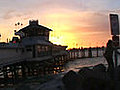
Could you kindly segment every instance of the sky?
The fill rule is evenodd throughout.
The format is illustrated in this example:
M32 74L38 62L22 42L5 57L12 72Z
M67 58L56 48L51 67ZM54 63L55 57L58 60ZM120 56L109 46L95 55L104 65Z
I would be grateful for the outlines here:
M54 44L67 45L69 49L70 48L77 47L88 47L105 46L108 39L111 39L111 35L109 19L109 14L111 13L115 13L120 14L120 1L118 0L0 0L0 32L2 37L0 39L2 41L7 41L7 38L12 39L12 36L14 36L14 30L18 30L28 25L29 20L39 20L39 24L40 24L49 28L53 30L50 34L50 41L54 43ZM19 22L23 24L23 26L15 27L15 23Z

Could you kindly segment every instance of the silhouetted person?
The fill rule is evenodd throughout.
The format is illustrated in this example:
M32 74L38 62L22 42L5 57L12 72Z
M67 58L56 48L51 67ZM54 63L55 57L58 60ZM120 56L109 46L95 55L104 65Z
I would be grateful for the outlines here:
M97 58L99 55L98 54L99 50L98 49L100 48L96 47L97 53Z
M113 56L113 52L115 49L114 44L113 46L113 42L114 41L110 40L107 42L107 46L105 51L104 56L106 58L108 65L108 71L111 77L113 77L114 67Z
M82 46L81 48L81 57L84 58L85 56L85 50Z
M91 58L92 58L92 49L93 48L89 47L88 52L88 57Z

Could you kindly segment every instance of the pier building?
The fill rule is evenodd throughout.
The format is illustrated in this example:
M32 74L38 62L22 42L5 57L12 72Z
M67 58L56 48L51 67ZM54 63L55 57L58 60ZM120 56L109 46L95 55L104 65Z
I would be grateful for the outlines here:
M68 58L68 53L66 50L67 46L56 45L49 41L49 35L52 30L44 26L40 25L39 24L38 20L30 20L29 23L29 25L15 32L16 37L13 37L12 41L11 41L8 43L0 43L0 85L4 85L3 86L10 84L10 83L14 84L19 82L22 80L24 80L30 76L36 76L52 74L58 73L63 71L63 65L67 62ZM18 36L20 37L17 37Z

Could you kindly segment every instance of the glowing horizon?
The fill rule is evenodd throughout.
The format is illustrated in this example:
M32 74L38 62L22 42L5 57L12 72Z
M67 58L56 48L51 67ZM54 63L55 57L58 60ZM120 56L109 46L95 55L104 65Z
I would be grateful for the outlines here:
M53 0L55 1L47 0L35 0L37 1L31 0L25 0L23 4L22 1L24 0L18 1L19 0L14 0L14 2L11 2L11 0L3 0L5 1L0 1L0 33L2 34L1 41L7 41L7 38L11 39L14 33L14 30L17 29L17 30L24 27L24 26L28 25L28 21L32 19L39 20L39 24L43 24L42 25L52 29L53 30L50 35L50 41L56 44L65 45L67 45L69 49L70 48L88 47L105 46L107 41L107 40L111 38L110 31L109 21L109 17L108 17L110 13L115 13L120 14L119 6L120 2L120 1L116 2L111 1L113 0L108 1L92 0L75 0L77 1L69 0L70 1L66 0L64 2L60 0ZM21 27L17 27L13 26L18 22L22 22L23 26ZM85 3L88 2L90 3Z
M54 44L61 45L65 45L69 47L67 48L71 48L88 47L105 46L105 44L107 41L108 40L104 38L103 40L101 37L101 39L96 36L99 35L105 34L103 32L99 31L97 32L93 30L90 30L92 29L88 27L92 25L89 25L89 23L84 23L86 22L79 24L75 24L71 23L70 19L69 18L70 18L77 17L73 15L72 15L68 18L68 17L67 16L67 21L63 21L64 17L64 15L63 15L59 13L60 14L54 15L56 16L52 15L46 17L50 17L48 18L50 19L45 22L43 22L44 23L44 24L42 24L42 20L41 22L39 19L40 24L39 22L40 25L41 23L44 27L45 26L52 29L54 31L50 32L50 41L54 43ZM9 30L6 29L8 28L4 28L8 25L3 26L2 30L3 29L5 29L7 32L4 31L3 35L2 36L2 40L4 41L8 40L4 37L11 38L12 38L13 35L14 37L14 29L18 29L23 28L19 26L20 27L15 27L14 25L8 27L10 28L8 29L12 29L9 33ZM25 22L21 22L24 24L23 27L25 26L28 25L28 19L27 22L25 21L26 24L23 23ZM53 22L51 22L53 18L54 18ZM61 21L59 20L57 19L61 19ZM97 37L97 41L95 40ZM6 33L8 34L5 34Z

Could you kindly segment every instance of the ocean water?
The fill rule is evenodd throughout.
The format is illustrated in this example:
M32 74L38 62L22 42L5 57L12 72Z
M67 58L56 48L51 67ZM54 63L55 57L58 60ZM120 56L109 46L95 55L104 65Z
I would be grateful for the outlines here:
M85 67L89 67L94 66L98 64L102 64L101 63L106 65L107 63L105 58L103 57L96 57L92 58L86 58L80 59L76 59L72 61L69 61L65 66L65 71L74 70L74 71L78 71L80 68Z
M78 59L72 60L74 61L69 61L65 66L65 71L64 69L65 72L71 70L78 71L80 68L85 67L90 67L94 66L98 64L104 64L107 68L107 63L106 59L102 56L100 57L88 58ZM119 54L117 58L118 60L118 65L120 65L120 56ZM114 61L114 57L113 55L113 59ZM115 61L114 62L115 64Z
M98 64L104 64L107 68L107 62L103 55L104 51L103 50L99 50L99 57L96 57L97 53L96 55L96 51L92 51L93 58L88 58L76 59L72 61L69 61L65 66L65 71L64 69L65 72L71 70L78 71L80 68L85 67L89 67L94 66ZM119 66L120 64L120 54L117 54L117 62ZM85 55L88 56L88 52L86 50L85 54L86 53ZM113 60L115 64L114 58L115 60L114 54L113 52ZM120 49L117 51L120 52ZM79 56L81 56L80 53Z

